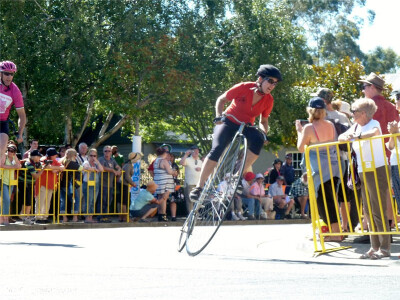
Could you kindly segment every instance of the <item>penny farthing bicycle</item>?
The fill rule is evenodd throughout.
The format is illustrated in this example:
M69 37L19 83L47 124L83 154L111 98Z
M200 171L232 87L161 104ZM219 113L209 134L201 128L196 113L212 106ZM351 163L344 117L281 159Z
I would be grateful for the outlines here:
M189 214L181 230L178 245L178 251L182 251L185 246L188 254L194 256L203 251L210 242L227 216L237 188L243 172L247 153L247 140L243 133L244 128L249 125L238 120L232 115L226 114L240 124L238 130L230 144L225 149L212 173L205 184L199 199L195 202L192 210ZM261 131L266 141L266 135L257 127L251 126Z

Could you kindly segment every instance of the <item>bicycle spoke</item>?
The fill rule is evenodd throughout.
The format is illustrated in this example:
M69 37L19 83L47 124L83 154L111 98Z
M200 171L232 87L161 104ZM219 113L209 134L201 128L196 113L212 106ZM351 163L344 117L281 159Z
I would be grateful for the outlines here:
M242 174L244 165L247 148L246 140L241 135L237 134L230 145L221 157L216 167L206 183L202 193L199 198L194 214L193 221L190 225L190 234L187 235L186 244L187 252L191 255L197 255L206 247L213 237L224 220L229 210L240 178Z

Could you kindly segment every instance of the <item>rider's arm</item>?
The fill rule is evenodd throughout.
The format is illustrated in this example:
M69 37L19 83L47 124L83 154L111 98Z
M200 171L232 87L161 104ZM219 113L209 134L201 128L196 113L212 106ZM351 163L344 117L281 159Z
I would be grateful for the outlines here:
M23 133L26 123L27 120L26 115L24 108L17 108L16 110L18 114L19 120L18 122L19 126L17 141L19 143L21 143L23 140L22 135L23 137Z
M227 95L226 91L225 93L218 97L215 107L216 111L216 115L217 117L221 116L224 110L224 108L225 104L229 101L226 97L226 93Z
M261 116L259 124L260 128L263 130L266 135L267 135L268 131L268 117L263 117Z

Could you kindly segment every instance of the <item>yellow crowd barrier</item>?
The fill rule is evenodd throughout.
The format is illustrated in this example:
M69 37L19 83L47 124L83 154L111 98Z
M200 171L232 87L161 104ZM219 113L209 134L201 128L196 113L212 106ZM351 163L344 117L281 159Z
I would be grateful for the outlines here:
M44 172L45 175L40 177L35 181L28 181L28 169L24 168L16 169L0 168L0 217L17 217L21 218L34 217L37 219L44 219L51 218L54 223L60 223L60 217L67 216L99 216L103 217L118 216L123 217L129 223L129 212L130 196L129 189L124 188L122 181L123 171L121 175L121 180L117 181L117 177L112 178L110 172L103 172L99 173L87 171L66 170L58 173L57 180L53 186L51 177L53 173L49 170Z
M312 223L314 245L316 255L349 248L349 246L339 246L335 243L325 244L329 241L340 242L343 236L399 235L400 233L397 223L397 205L392 191L391 180L392 174L389 159L385 159L386 148L385 143L390 135L383 135L370 138L356 140L352 142L333 142L308 146L305 150L305 159L308 179L310 208ZM351 158L351 152L353 144L359 148L362 172L359 173L362 184L360 189L349 189L347 185L348 177L354 187L356 184L356 176L355 172L350 172L350 177L347 173L346 159L352 170L353 164ZM400 146L397 140L400 134L395 134L396 142L394 151L398 161L400 161ZM384 162L383 166L376 168L376 157L381 157ZM343 144L347 146L347 152L341 152L338 147ZM348 219L348 229L343 227L343 219ZM340 210L339 193L342 197L343 209ZM368 227L363 221L368 216ZM400 176L399 169L393 175ZM392 226L389 226L388 220L392 220Z

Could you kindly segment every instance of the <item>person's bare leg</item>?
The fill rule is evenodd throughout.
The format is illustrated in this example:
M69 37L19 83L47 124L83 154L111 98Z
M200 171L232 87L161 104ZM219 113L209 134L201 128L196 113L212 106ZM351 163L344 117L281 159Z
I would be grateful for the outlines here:
M171 202L170 205L170 209L171 217L175 218L176 217L177 205L175 202Z
M247 153L246 160L243 172L244 175L247 172L251 172L252 170L252 166L257 159L258 159L259 155L254 154L254 153L249 150Z
M348 219L346 209L346 204L343 202L340 203L340 208L342 219L342 227L343 231L347 231L348 225ZM348 203L348 207L347 209L350 213L350 203Z
M154 215L157 210L157 208L152 208L150 209L143 215L141 219L145 219L150 216L151 218L153 214Z
M158 212L159 210L159 214L161 214L165 215L166 213L167 200L170 192L166 192L159 196L159 198L160 202Z
M305 217L305 209L307 201L307 196L302 196L300 197L299 198L300 205L301 211L301 216Z

